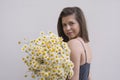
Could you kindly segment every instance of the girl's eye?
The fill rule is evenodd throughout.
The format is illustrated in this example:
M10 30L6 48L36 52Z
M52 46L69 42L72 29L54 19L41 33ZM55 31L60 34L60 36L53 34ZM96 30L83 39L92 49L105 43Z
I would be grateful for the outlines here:
M66 27L66 24L63 24L63 27Z
M70 21L69 25L73 25L75 23L71 22Z

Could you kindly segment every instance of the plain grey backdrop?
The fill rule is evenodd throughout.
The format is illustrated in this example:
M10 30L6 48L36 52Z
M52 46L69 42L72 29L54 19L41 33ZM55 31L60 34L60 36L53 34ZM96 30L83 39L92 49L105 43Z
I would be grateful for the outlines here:
M120 80L120 51L120 4L120 0L0 0L0 80L36 80L34 79L28 78L24 78L24 75L27 70L27 68L24 64L21 59L25 54L21 53L20 46L16 43L20 40L22 40L25 38L29 39L33 39L39 36L39 32L42 31L46 31L44 32L50 31L54 31L52 32L57 33L57 28L56 28L58 17L61 11L64 7L75 6L76 6L80 7L83 11L86 17L88 28L90 40L90 44L92 49L93 55L93 60L91 66L92 80Z

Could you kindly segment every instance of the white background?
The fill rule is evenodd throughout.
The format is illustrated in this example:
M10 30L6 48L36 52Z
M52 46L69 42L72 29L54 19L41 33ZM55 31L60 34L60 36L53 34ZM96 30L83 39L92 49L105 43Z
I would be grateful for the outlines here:
M86 17L88 28L90 40L90 44L92 48L93 54L93 60L91 66L92 80L120 80L120 51L120 34L119 30L120 24L120 0L0 0L0 80L36 80L34 79L28 78L24 78L24 74L27 70L27 68L24 64L21 59L25 54L21 53L20 48L20 46L16 43L20 40L23 40L24 37L29 39L33 39L39 36L39 32L42 31L46 31L44 32L50 31L54 31L52 32L57 33L57 27L56 29L57 21L58 17L61 11L64 7L72 6L76 6L80 7L83 11Z

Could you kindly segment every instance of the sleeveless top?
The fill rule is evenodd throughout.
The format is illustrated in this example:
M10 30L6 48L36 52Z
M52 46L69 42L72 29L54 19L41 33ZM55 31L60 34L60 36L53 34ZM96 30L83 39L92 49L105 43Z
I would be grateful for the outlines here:
M80 41L84 49L85 55L85 64L81 65L80 66L79 76L79 80L88 80L89 73L90 67L90 63L87 63L87 59L86 50L82 42Z

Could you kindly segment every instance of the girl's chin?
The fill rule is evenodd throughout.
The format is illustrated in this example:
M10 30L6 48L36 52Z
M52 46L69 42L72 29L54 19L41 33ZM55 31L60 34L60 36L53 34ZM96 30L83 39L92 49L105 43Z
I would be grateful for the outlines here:
M73 39L78 37L77 36L70 36L69 39Z

